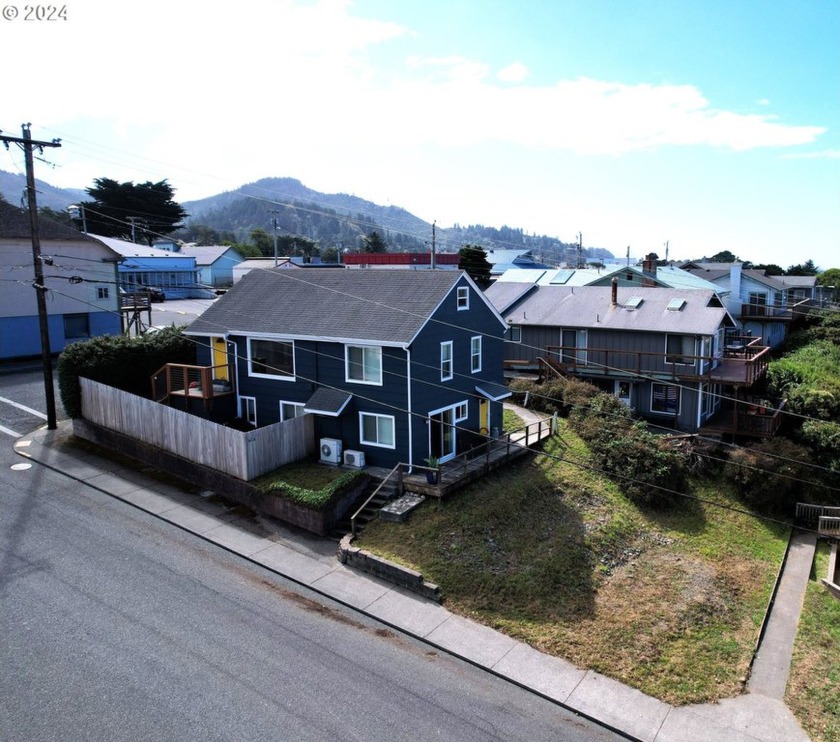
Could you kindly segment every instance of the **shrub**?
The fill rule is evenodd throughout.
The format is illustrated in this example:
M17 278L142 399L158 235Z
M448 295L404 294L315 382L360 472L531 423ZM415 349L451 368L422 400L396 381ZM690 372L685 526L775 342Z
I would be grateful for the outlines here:
M268 493L279 494L291 501L314 510L322 510L327 507L334 498L338 496L345 490L357 483L360 478L368 479L368 475L361 470L354 470L343 473L319 489L312 489L282 481L273 481L258 487L263 492Z
M725 468L725 475L735 486L742 500L759 511L789 515L802 491L802 479L812 478L806 464L810 463L810 454L807 449L785 438L781 437L739 449L731 453Z
M812 449L816 463L830 468L835 471L834 477L835 481L831 486L837 486L837 480L840 475L840 424L833 422L817 421L809 420L804 423L798 433L799 440Z
M149 397L151 376L166 363L196 364L195 343L183 335L180 328L167 328L157 332L136 337L120 336L102 336L69 345L59 356L57 367L59 391L65 409L69 417L81 417L81 396L78 378L82 376L145 397Z
M645 424L636 420L633 411L609 393L599 393L591 399L588 408L576 408L572 416L575 431L588 443L595 465L614 479L627 497L640 505L664 509L674 504L678 497L665 490L679 490L684 484L685 470L683 457L669 446L666 440L647 431Z

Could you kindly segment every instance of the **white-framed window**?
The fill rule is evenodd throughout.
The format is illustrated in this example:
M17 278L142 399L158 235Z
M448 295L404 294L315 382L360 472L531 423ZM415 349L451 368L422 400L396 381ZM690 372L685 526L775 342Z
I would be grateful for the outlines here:
M676 364L694 366L696 362L696 340L694 336L688 335L666 334L666 355L665 362L669 364Z
M469 310L469 287L464 286L457 288L457 311Z
M248 370L250 376L288 380L294 380L295 373L294 362L294 341L282 341L248 338Z
M453 341L445 341L441 343L440 361L441 381L445 381L453 379L454 375L453 366Z
M471 339L471 372L474 373L480 372L482 368L482 336L473 336Z
M256 397L250 397L242 396L240 399L240 405L241 409L240 416L250 423L255 426L257 425L257 420Z
M100 286L96 288L97 296L97 300L105 300L109 299L110 295L109 287Z
M304 404L284 401L279 401L280 417L280 421L282 422L304 414Z
M467 419L468 415L468 402L465 401L456 405L454 415L456 423Z
M376 385L382 385L382 347L354 346L347 345L345 353L346 382Z
M522 330L521 326L517 325L510 325L508 329L508 341L516 343L522 343Z
M395 420L393 416L359 412L360 442L366 445L395 449Z
M767 302L767 292L749 292L748 297L748 303L752 305L762 306L766 306Z
M678 415L680 407L680 387L672 384L658 383L654 382L651 386L651 412L662 414Z

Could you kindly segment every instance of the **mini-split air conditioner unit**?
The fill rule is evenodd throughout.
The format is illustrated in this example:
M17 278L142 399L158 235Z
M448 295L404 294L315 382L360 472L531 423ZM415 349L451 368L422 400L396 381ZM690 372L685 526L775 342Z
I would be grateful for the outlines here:
M321 462L336 464L340 464L342 456L342 443L341 439L325 438L320 439L320 458Z
M349 466L357 468L365 468L365 456L364 452L352 450L348 450L344 452L343 461L345 466Z

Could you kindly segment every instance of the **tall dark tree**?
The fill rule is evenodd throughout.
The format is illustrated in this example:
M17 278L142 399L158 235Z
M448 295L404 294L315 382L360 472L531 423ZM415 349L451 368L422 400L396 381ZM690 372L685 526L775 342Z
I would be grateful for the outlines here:
M387 252L387 245L382 237L375 229L363 238L363 246L362 251L368 253L382 253Z
M487 259L487 254L481 247L474 245L464 245L459 251L459 269L465 270L481 289L485 289L491 284L491 265Z
M709 262L732 263L736 262L740 262L739 258L729 250L724 250L717 253L709 258Z
M264 228L256 227L250 231L250 242L259 250L260 254L266 257L270 257L274 255L274 241L271 235L268 234Z
M181 226L181 222L189 214L173 200L174 188L165 180L155 183L149 181L136 184L130 181L122 183L108 178L99 178L94 181L94 186L85 190L94 200L84 202L85 213L88 231L99 235L129 239L151 243L156 237L168 235Z
M802 263L790 266L786 271L787 275L798 276L809 276L818 275L819 269L815 264L813 260L810 259Z
M752 265L751 267L757 270L763 270L767 276L776 276L784 274L784 269L777 264L768 263L766 264L762 264ZM746 263L744 265L746 268Z

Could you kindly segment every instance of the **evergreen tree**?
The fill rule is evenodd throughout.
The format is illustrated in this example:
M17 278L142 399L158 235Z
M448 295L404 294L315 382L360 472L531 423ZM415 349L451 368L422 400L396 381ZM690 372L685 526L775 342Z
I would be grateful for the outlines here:
M459 251L459 269L465 270L475 282L482 290L487 288L491 282L491 265L487 259L487 254L481 247L474 245L464 245Z
M367 235L364 239L363 252L368 253L383 253L387 252L387 245L382 237L378 232L374 230Z
M173 200L174 190L165 179L156 183L148 182L136 184L132 181L121 183L108 178L96 178L93 186L85 191L94 199L84 203L88 231L94 234L119 238L146 242L151 245L152 239L169 234L181 226L181 222L189 214Z

